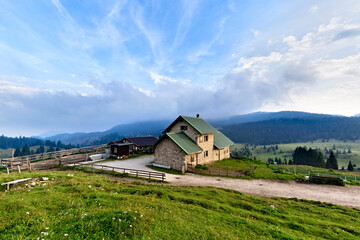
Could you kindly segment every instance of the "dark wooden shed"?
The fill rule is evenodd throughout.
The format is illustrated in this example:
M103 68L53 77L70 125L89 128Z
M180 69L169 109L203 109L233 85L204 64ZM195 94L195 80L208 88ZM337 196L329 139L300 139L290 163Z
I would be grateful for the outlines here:
M134 144L137 151L143 150L147 148L151 148L157 141L158 139L152 136L144 136L140 137L128 137L121 140L120 142L125 143L132 143Z
M110 149L110 155L122 157L120 156L127 156L135 154L135 145L132 143L126 143L112 142L108 144Z

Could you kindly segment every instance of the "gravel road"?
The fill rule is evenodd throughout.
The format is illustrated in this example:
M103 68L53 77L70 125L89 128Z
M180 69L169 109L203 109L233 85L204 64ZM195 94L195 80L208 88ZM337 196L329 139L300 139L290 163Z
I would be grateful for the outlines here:
M247 180L227 178L204 176L188 173L183 175L166 174L166 179L173 185L196 186L208 186L231 189L247 194L254 195L272 197L279 197L305 199L331 203L339 205L360 208L360 186L344 186L322 185L298 183L291 181L258 180ZM127 160L107 162L100 163L103 165L114 167L130 168L135 169L153 171L155 171L145 166L153 161L153 156L146 156Z

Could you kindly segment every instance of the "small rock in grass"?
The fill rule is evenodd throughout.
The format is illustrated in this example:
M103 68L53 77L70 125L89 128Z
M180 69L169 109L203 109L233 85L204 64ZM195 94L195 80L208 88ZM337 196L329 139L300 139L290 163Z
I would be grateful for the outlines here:
M274 209L276 207L274 205L270 205L270 207Z

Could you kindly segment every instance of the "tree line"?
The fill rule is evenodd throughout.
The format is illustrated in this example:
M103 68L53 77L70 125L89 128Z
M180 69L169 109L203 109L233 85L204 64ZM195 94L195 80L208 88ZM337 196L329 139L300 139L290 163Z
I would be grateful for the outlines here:
M14 157L25 156L35 154L41 154L41 153L57 151L65 149L71 149L80 146L75 146L71 144L64 144L60 141L56 142L47 140L40 145L39 146L36 150L30 149L29 145L27 144L25 144L23 148L16 148L16 149L14 153Z
M243 143L259 145L265 145L287 143L291 143L313 141L319 139L323 139L327 140L332 139L336 139L344 141L354 141L360 139L360 117L338 117L334 116L315 119L275 119L263 121L239 124L225 126L220 130L233 141L239 143Z

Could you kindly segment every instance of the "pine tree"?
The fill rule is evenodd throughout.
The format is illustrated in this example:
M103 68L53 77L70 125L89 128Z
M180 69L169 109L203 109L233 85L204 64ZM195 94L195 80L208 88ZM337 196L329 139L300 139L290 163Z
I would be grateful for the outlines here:
M21 156L25 156L30 155L30 149L28 145L26 143L21 152Z
M354 168L350 160L347 168L348 171L354 171Z
M21 152L20 148L17 148L14 153L14 157L18 157L21 156Z
M326 162L326 168L331 169L339 170L338 169L338 165L337 160L332 150L330 153L330 155Z

